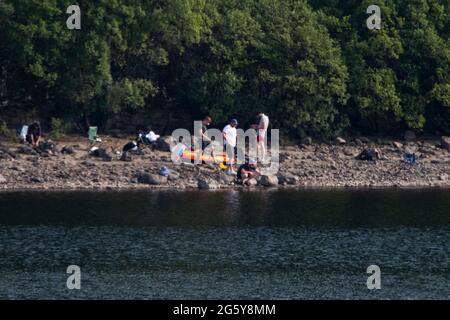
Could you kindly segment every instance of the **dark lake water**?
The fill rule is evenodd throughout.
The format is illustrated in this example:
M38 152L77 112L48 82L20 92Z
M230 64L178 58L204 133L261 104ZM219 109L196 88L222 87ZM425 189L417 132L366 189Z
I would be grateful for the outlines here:
M383 299L450 299L450 190L429 189L425 190L290 190L247 192L195 192L15 193L0 193L0 298L52 299L56 298L185 299ZM67 290L67 266L73 264L81 267L81 290ZM366 268L374 263L381 268L381 290L368 290Z

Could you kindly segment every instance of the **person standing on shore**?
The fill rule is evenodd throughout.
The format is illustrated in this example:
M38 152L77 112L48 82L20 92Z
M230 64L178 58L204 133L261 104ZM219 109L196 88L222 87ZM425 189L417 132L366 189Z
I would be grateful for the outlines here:
M227 160L228 169L227 173L235 175L236 173L237 172L233 170L233 168L235 153L236 146L237 134L236 128L238 124L238 122L236 119L232 119L229 124L225 126L222 132L223 133L224 141L224 151L227 155L228 161Z
M212 142L211 140L206 133L207 130L209 125L211 124L212 120L210 116L206 116L202 121L202 125L198 133L198 137L202 140L198 141L201 143L202 149L203 150L207 148L211 143Z
M256 116L259 121L259 124L257 124L255 129L257 129L257 149L258 159L264 162L266 157L266 152L265 141L268 128L269 124L269 117L262 112L257 112Z

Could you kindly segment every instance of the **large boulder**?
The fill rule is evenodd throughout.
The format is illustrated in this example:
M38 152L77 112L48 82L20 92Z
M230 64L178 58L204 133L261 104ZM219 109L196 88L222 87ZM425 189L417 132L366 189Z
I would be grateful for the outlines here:
M441 147L449 151L450 151L450 137L444 136L442 136L441 139Z
M170 136L165 136L159 138L156 143L156 149L160 151L169 152L172 150L170 149L176 145L176 142L174 138Z
M110 152L104 149L100 149L102 150L100 154L100 158L101 157L103 161L107 161L108 162L112 161L113 157L113 154Z
M30 180L31 182L36 183L43 183L46 181L41 177L31 177Z
M267 187L273 187L278 185L279 181L278 182L278 177L273 175L262 175L260 178L259 182L262 186Z
M137 179L138 183L144 184L155 185L159 185L166 184L168 180L168 178L157 174L153 174L144 172L137 174Z
M204 190L212 190L219 189L220 186L219 185L216 181L208 179L204 179L202 178L198 180L197 185L199 189Z
M216 181L219 183L223 184L228 185L232 184L235 180L235 176L226 174L224 173L222 173L216 177Z
M1 146L0 147L0 159L8 159L15 158L15 156L7 147Z
M392 143L395 148L399 150L402 150L403 148L403 144L399 142L395 141Z
M311 137L306 137L302 139L301 142L302 145L311 145L313 141Z
M120 158L121 161L130 162L132 161L132 157L130 153L131 152L123 152Z
M65 146L61 149L61 153L63 154L67 154L70 155L75 153L75 151L73 147L69 146Z
M256 179L254 178L250 178L252 179L247 180L246 185L250 187L256 186L258 183Z
M343 152L344 155L346 156L350 156L352 157L356 156L357 152L356 150L351 147L344 147Z
M300 179L296 176L290 173L280 173L277 175L278 179L278 183L281 184L296 185L299 180Z
M28 146L21 146L17 151L17 153L21 154L30 155L37 155L38 153L32 148Z
M112 153L107 150L103 148L99 148L97 149L91 150L89 154L94 157L96 157L100 158L104 161L112 161L113 157Z

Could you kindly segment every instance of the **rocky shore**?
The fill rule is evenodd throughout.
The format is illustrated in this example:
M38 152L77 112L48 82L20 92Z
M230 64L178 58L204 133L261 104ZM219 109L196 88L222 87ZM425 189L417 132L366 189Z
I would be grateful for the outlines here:
M245 188L236 183L235 176L226 175L223 170L207 165L173 165L168 151L145 149L125 161L120 160L118 152L128 139L107 137L101 146L105 151L103 155L95 157L88 154L90 147L84 138L71 137L54 143L45 152L37 153L29 147L14 143L0 142L0 191L25 190L115 190L140 189L212 189ZM366 138L339 139L331 143L315 143L310 139L306 139L299 145L284 147L280 150L280 172L275 176L266 176L262 167L259 181L253 181L253 188L280 187L450 187L450 140L404 141L381 140L373 141ZM366 161L356 159L365 148L376 148L382 152L384 160ZM413 150L418 158L418 165L411 165L404 163L403 158L405 147ZM164 166L170 169L170 177L159 176L159 169Z

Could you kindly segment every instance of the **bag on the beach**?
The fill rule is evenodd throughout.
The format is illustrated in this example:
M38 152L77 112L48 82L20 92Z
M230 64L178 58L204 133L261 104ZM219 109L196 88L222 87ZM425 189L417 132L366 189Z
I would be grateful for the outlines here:
M405 153L404 158L405 163L412 165L416 164L417 162L416 155L413 153Z
M168 177L170 174L170 172L168 168L166 167L161 167L159 171L159 175L166 177Z
M26 142L26 137L28 132L28 128L30 128L26 125L23 125L21 129L19 134L19 138L20 138L22 142Z

